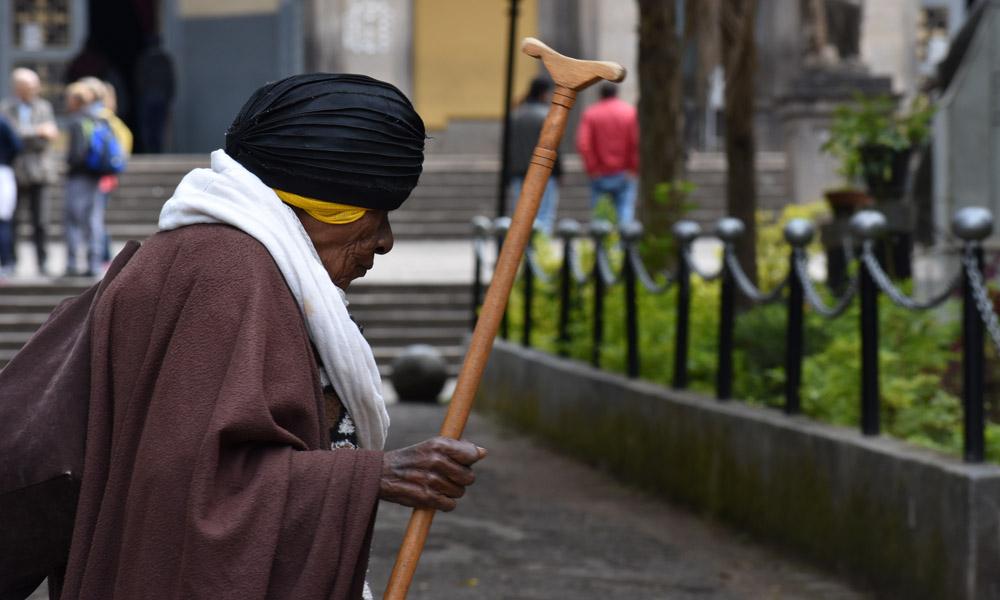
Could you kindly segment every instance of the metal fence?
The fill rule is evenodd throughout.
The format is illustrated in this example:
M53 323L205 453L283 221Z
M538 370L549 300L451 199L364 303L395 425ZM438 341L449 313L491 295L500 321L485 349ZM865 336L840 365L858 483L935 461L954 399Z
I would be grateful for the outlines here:
M984 457L984 328L1000 353L1000 326L983 273L982 241L993 232L993 216L983 208L965 208L954 214L951 231L962 241L961 270L942 290L925 299L914 298L897 287L878 262L875 245L886 229L886 217L875 211L860 211L851 220L851 233L860 244L860 253L850 252L846 262L857 266L841 294L828 304L809 275L806 248L816 234L812 222L797 218L785 225L784 236L790 247L787 275L772 290L760 290L742 269L735 253L735 242L746 232L742 221L726 217L717 223L714 234L723 244L721 267L716 272L705 272L693 261L692 243L704 234L694 221L679 221L673 228L678 254L674 273L649 274L637 249L644 230L638 222L627 223L618 230L623 259L617 272L613 267L605 240L614 230L608 221L594 220L586 233L576 221L562 220L556 229L563 251L559 274L549 274L540 266L533 244L528 247L522 268L523 311L521 340L524 345L532 346L533 302L537 283L559 284L558 342L563 355L570 339L570 309L573 291L592 285L591 364L600 368L604 328L604 300L611 286L622 285L625 303L626 373L631 378L640 375L639 319L636 294L638 284L654 295L677 287L672 387L682 389L688 386L688 357L692 276L708 281L721 280L715 393L720 401L732 396L733 366L733 338L739 293L752 305L784 301L787 306L784 412L799 414L804 341L804 309L806 304L827 320L839 317L856 299L860 302L861 365L860 428L864 435L880 434L878 335L878 294L884 294L894 303L908 310L927 310L940 305L960 289L962 296L962 348L964 432L964 457L967 462L981 462ZM499 248L510 224L509 218L478 217L473 221L475 252L474 281L472 291L472 319L474 324L482 298L487 245L491 235ZM581 238L589 238L594 257L592 268L583 268L577 247ZM505 318L501 336L510 337Z

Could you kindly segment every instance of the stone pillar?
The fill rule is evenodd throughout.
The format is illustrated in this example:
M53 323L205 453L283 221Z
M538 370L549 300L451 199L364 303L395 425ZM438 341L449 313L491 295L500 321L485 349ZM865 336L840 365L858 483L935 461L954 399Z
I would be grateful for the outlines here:
M837 160L822 151L821 147L829 137L829 130L834 109L840 104L850 101L855 93L870 95L891 93L891 83L888 77L874 77L862 71L843 67L806 69L792 84L789 93L779 99L777 105L787 159L790 202L805 203L821 200L825 190L844 186L846 182L837 172L839 167Z
M916 37L919 3L909 0L865 0L863 7L861 46L861 55L863 63L869 67L874 74L892 76L893 91L906 97L912 96L916 90L917 78Z

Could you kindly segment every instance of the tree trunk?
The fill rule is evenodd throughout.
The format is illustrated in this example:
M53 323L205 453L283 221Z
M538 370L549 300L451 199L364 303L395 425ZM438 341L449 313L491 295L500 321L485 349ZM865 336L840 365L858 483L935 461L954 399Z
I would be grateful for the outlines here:
M735 245L740 264L749 276L756 282L756 181L755 158L756 153L754 129L756 56L755 32L757 0L722 0L720 15L722 53L726 75L725 104L725 141L727 164L727 213L739 219L746 225L746 233Z
M676 0L638 0L639 12L639 34L638 71L640 96L638 105L640 160L638 216L650 237L667 239L672 225L679 217L681 206L675 197L666 203L655 192L658 184L674 182L682 176L684 165L681 62L682 48L676 20ZM647 258L662 265L668 258L655 256L658 252Z

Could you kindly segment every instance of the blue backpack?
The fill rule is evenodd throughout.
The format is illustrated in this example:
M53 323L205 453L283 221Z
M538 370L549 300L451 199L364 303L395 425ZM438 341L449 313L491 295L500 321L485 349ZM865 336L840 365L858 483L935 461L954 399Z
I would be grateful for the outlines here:
M86 119L83 125L85 135L88 141L86 157L84 163L86 170L95 175L99 176L120 174L124 171L126 164L125 155L108 122L102 119Z

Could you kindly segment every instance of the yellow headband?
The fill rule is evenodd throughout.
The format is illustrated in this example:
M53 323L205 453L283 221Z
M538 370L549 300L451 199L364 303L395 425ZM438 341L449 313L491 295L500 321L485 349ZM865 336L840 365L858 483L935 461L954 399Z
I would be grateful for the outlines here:
M317 200L275 189L276 195L285 203L302 209L308 214L319 221L330 224L346 224L354 222L362 218L369 209L366 208Z

